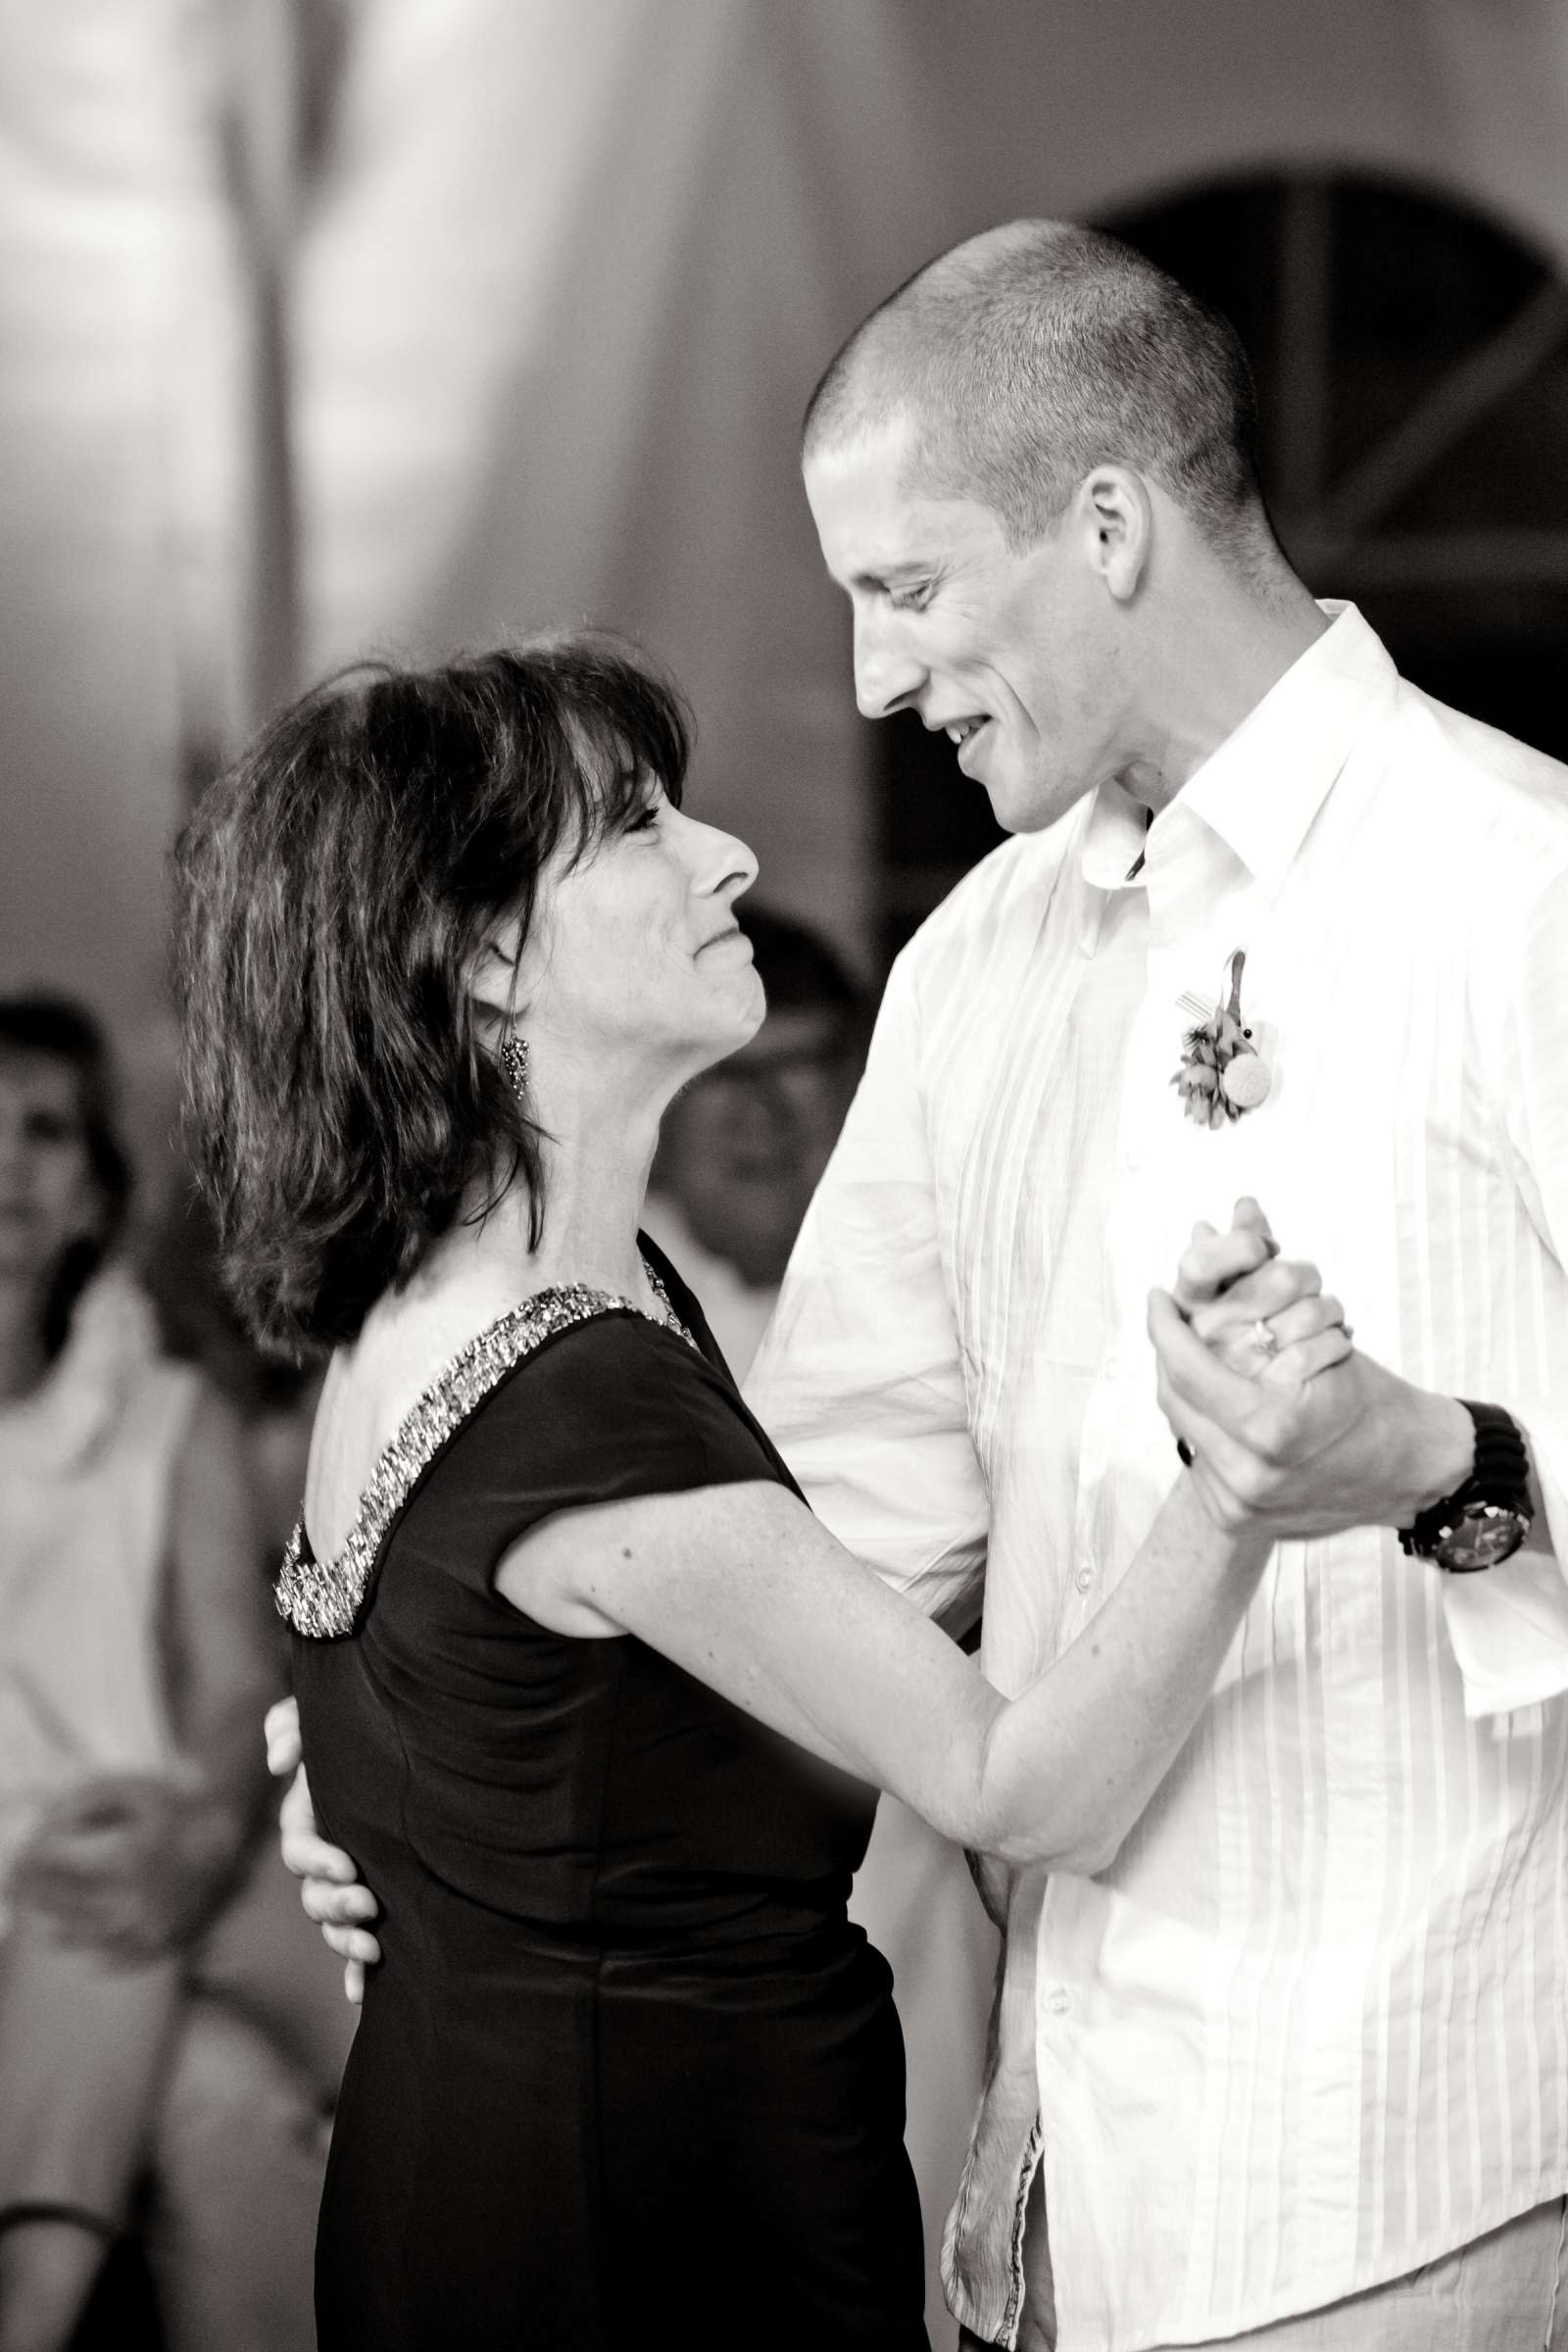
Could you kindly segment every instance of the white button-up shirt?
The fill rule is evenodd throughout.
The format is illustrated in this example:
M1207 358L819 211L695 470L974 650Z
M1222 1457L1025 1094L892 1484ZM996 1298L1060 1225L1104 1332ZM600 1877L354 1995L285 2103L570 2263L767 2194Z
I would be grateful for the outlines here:
M1238 1194L1256 1194L1288 1252L1315 1257L1369 1352L1423 1387L1506 1405L1527 1429L1546 1508L1528 1551L1489 1574L1451 1578L1404 1557L1386 1530L1278 1545L1198 1727L1114 1864L1096 1880L1022 1872L1013 1886L996 2051L948 2233L945 2270L954 2309L980 2337L1013 2340L1024 2284L1021 2213L1035 2162L1043 2159L1062 2352L1114 2352L1251 2328L1403 2274L1568 2186L1568 770L1411 689L1353 608L1340 615L1152 823L1114 787L986 859L930 919L895 966L861 1090L806 1225L749 1394L829 1528L930 1610L963 1603L984 1577L984 1669L1003 1690L1020 1691L1101 1608L1178 1473L1144 1324L1149 1286L1169 1283L1195 1218L1225 1226ZM1265 1103L1216 1132L1185 1120L1174 1087L1191 991L1211 1007L1244 948L1243 1012L1273 1078Z

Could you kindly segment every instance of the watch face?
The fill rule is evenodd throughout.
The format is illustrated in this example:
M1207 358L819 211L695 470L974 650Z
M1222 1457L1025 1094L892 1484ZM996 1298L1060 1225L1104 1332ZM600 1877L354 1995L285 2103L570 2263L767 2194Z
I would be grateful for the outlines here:
M1484 1504L1466 1512L1436 1546L1433 1555L1438 1565L1450 1572L1462 1573L1485 1570L1512 1556L1523 1544L1531 1523L1528 1517L1504 1505Z

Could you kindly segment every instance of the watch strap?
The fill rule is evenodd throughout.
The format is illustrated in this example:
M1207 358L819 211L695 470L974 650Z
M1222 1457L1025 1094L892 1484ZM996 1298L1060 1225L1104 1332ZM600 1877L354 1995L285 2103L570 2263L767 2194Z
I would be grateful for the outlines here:
M1502 1506L1529 1519L1530 1457L1524 1436L1511 1415L1498 1406L1459 1398L1475 1427L1475 1455L1471 1473L1453 1493L1421 1510L1408 1528L1399 1531L1400 1545L1408 1555L1430 1558L1458 1521L1470 1510L1484 1504Z

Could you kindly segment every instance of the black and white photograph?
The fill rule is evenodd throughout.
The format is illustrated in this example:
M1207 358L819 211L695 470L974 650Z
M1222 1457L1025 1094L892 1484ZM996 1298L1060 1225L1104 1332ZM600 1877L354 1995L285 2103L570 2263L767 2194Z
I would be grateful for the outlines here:
M0 2352L1568 2352L1568 6L1557 0L0 0Z

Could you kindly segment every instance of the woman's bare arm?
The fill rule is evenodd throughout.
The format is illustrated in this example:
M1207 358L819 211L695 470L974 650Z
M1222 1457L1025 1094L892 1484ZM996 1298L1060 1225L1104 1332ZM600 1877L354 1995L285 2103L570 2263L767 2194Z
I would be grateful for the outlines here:
M895 1793L952 1839L1006 1857L1093 1874L1111 1858L1195 1720L1268 1552L1267 1539L1215 1526L1184 1474L1117 1591L1072 1646L1010 1705L930 1620L840 1545L785 1488L758 1483L652 1497L563 1514L522 1541L503 1564L498 1588L531 1616L563 1633L630 1633L810 1752Z
M957 1710L949 1737L969 1772L969 1796L1003 1814L1019 1802L1018 1781L1032 1804L1041 1737L1069 1756L1077 1781L1054 1821L1033 1823L1083 1867L1113 1851L1158 1779L1206 1692L1258 1571L1244 1540L1213 1553L1214 1530L1185 1519L1196 1503L1184 1481L1152 1535L1134 1574L1156 1581L1195 1542L1219 1598L1213 1615L1187 1636L1188 1650L1175 1677L1165 1649L1167 1606L1182 1610L1195 1593L1168 1592L1127 1628L1127 1674L1111 1692L1132 1719L1132 1746L1112 1740L1117 1719L1100 1704L1104 1649L1140 1588L1128 1586L1036 1688L1010 1708L960 1662L943 1637L938 1651L917 1635L937 1674L939 1699L956 1669ZM1177 1274L1173 1305L1198 1336L1243 1370L1260 1373L1249 1332L1266 1315L1285 1347L1260 1377L1283 1383L1334 1362L1349 1348L1339 1301L1321 1298L1315 1269L1282 1263L1257 1203L1243 1200L1228 1235L1200 1225ZM379 1950L369 1927L377 1908L347 1856L318 1838L302 1771L284 1806L284 1858L305 1883L302 1901L335 1950L350 1962L351 1998ZM572 1552L552 1595L547 1575L531 1576L520 1545L503 1567L502 1586L522 1607L551 1612L563 1630L590 1636L622 1631L603 1609L571 1594ZM533 1564L547 1568L546 1544L558 1544L569 1527L612 1531L614 1511L650 1514L625 1523L633 1534L664 1542L658 1515L726 1502L722 1490L581 1513L537 1532ZM795 1726L802 1742L877 1778L852 1736L863 1710L863 1690L857 1687L851 1738L823 1747L819 1704L796 1707ZM744 1495L779 1516L788 1543L828 1542L780 1489L769 1486L727 1491L731 1508ZM294 1773L300 1758L297 1711L288 1700L268 1719L272 1771ZM863 1584L869 1572L832 1546L830 1572L836 1591L848 1569ZM1043 1712L1055 1716L1043 1735L1034 1717ZM694 1672L703 1673L702 1641L694 1654ZM797 1589L793 1608L809 1624ZM711 1623L697 1630L710 1648Z
M1110 1859L1194 1721L1267 1554L1267 1540L1216 1528L1183 1476L1122 1584L1081 1638L1011 1705L931 1621L840 1546L785 1488L753 1483L565 1512L519 1543L498 1576L500 1590L533 1617L561 1632L615 1631L633 1635L810 1752L895 1793L954 1840L1004 1856L1092 1874Z
M1197 1718L1273 1541L1247 1522L1222 1528L1183 1475L1114 1593L1072 1645L1010 1704L928 1619L839 1544L786 1489L760 1483L656 1496L564 1513L525 1536L500 1565L498 1589L520 1609L559 1633L586 1638L630 1633L810 1752L896 1793L951 1838L1007 1858L1092 1873L1111 1859ZM1225 1298L1201 1307L1216 1344L1264 1312L1286 1342L1265 1372L1277 1384L1310 1379L1349 1353L1338 1300L1323 1298L1316 1269L1278 1262L1265 1227L1194 1242L1193 1263L1206 1274L1216 1259L1237 1276Z

